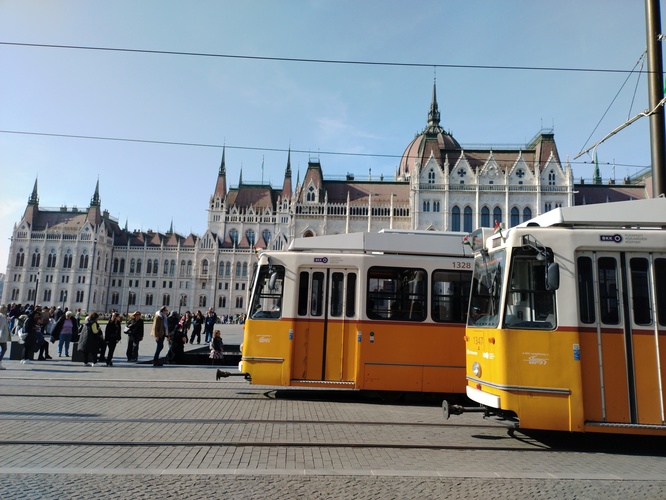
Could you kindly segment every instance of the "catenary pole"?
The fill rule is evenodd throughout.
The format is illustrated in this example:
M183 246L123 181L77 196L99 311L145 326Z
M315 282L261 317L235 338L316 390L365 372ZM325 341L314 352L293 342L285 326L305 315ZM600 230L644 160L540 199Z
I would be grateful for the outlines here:
M646 12L646 25L648 64L648 83L649 105L650 109L656 108L664 96L663 78L663 66L661 42L661 35L660 0L646 0L645 4ZM650 132L653 198L666 193L665 129L664 114L664 107L660 106L649 118L650 122Z

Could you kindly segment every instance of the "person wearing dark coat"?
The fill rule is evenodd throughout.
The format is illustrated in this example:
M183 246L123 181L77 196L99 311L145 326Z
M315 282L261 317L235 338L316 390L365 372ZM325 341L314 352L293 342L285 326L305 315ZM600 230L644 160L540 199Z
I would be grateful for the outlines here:
M101 356L100 361L105 359L107 366L114 366L112 361L115 349L117 343L121 341L121 319L120 314L116 312L112 315L111 319L107 325L104 334L104 338L101 349ZM108 347L108 351L105 357L105 352Z
M41 333L41 312L36 309L30 313L23 325L23 331L27 333L27 336L24 341L24 345L23 356L21 362L23 364L29 364L33 362L34 354L39 348L44 336Z
M144 335L144 324L141 312L139 311L135 311L129 320L126 325L125 332L128 336L128 344L126 353L128 362L134 362L138 361L139 344Z
M97 321L99 316L97 313L91 313L86 319L78 341L78 350L83 353L84 363L85 366L94 366L97 362L97 357L99 350L99 346L102 339L102 333L99 325Z
M169 349L167 356L167 361L171 364L182 363L184 355L184 346L187 341L187 335L183 331L183 322L176 311L172 311L168 318L168 327Z

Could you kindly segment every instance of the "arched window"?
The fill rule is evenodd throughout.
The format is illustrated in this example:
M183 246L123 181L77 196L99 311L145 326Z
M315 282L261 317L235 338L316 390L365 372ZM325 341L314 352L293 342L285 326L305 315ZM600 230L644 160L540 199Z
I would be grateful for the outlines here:
M147 261L147 274L152 274L152 261L153 260L149 259Z
M236 296L236 308L242 308L243 306L243 298L242 296L238 296L237 298Z
M15 263L16 267L24 267L25 255L23 248L20 248L19 251L16 256L16 261Z
M193 264L191 260L188 260L187 265L187 275L190 276L192 275L192 270Z
M523 210L523 223L532 219L532 212L530 208L529 207L525 207Z
M227 262L225 268L225 276L229 277L230 275L231 277L231 263L229 262Z
M470 206L466 206L464 209L463 220L463 230L468 233L472 233L473 229L472 210Z
M229 232L229 236L231 241L234 246L237 246L238 242L238 231L235 229L231 229Z
M551 169L548 175L548 185L553 186L555 185L556 177L555 171Z
M130 262L130 274L134 274L136 271L136 262L134 258L132 258Z
M163 297L162 301L162 305L167 306L171 305L170 304L170 295L168 294L164 294Z
M180 274L181 276L185 276L186 268L186 264L185 260L182 260L180 264Z
M146 293L145 300L145 305L148 306L152 306L153 304L153 294L151 293Z
M271 234L270 230L266 229L262 232L262 236L265 243L267 246L269 243L271 238Z
M203 259L202 263L201 274L203 275L207 275L208 273L208 261L207 259Z
M310 202L314 202L315 200L315 190L313 186L311 184L308 189L308 191L306 195L306 201Z
M119 269L119 259L117 258L115 258L113 262L113 273L117 273ZM66 257L67 259L67 256Z
M165 259L164 261L163 272L164 275L167 275L169 270L169 261Z
M224 262L222 261L220 261L218 268L218 274L219 276L223 276L224 274Z
M491 227L490 222L490 211L488 207L484 205L481 210L481 226L484 227Z
M226 297L224 296L220 296L218 299L218 306L219 308L223 308L226 307Z
M423 203L423 212L430 212L430 201L428 200L424 200Z
M252 230L248 230L246 233L246 237L250 246L250 247L254 247L255 241L255 232Z
M47 267L51 268L55 268L56 266L56 256L57 258L56 250L52 249L47 259Z
M125 271L125 259L120 259L120 266L119 271L120 273L124 273Z
M33 252L31 263L31 267L39 267L40 263L40 254L38 249L35 249L34 254Z
M502 223L502 215L501 208L497 206L496 206L493 211L493 226L495 222L496 222L500 224Z
M241 273L241 264L242 263L238 262L236 264L235 276L238 277L240 277Z
M159 267L159 263L158 259L154 259L153 264L153 274L158 274Z
M430 169L430 170L428 174L428 184L434 184L435 182L435 174L434 169Z
M170 275L173 276L175 275L176 269L176 262L175 260L171 260L170 265Z
M520 222L520 213L518 208L516 207L512 207L510 214L510 219L511 227L517 226Z
M247 276L248 268L247 264L248 263L244 262L242 268L242 276L245 277Z
M460 221L460 209L457 205L452 208L451 217L451 230L454 231L459 231L461 230Z
M440 201L434 201L433 204L433 212L439 213L441 209L441 206Z
M200 295L199 298L199 307L206 307L206 301L207 303L206 296L204 295Z
M86 250L84 250L83 253L80 258L79 267L81 269L86 269L88 268L89 258L88 254Z
M142 260L140 259L137 260L137 265L136 270L137 274L140 274L142 270Z

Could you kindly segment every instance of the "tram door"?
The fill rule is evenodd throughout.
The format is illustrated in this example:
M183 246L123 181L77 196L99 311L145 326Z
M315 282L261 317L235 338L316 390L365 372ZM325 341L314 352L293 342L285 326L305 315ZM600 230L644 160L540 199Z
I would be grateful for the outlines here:
M585 252L578 255L579 314L581 323L581 364L586 421L627 424L661 425L664 421L664 394L666 362L666 340L664 292L666 287L662 284L666 270L666 258L658 258L653 254L621 252L615 253Z
M292 381L312 381L353 382L355 375L355 362L356 352L355 331L351 319L356 318L357 271L349 269L309 268L299 270L298 283L297 319L293 334Z

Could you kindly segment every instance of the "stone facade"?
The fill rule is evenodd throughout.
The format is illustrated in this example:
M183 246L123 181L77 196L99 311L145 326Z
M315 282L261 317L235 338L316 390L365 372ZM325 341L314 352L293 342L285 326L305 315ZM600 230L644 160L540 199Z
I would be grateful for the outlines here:
M210 198L206 233L184 236L174 232L130 231L101 208L98 182L88 209L49 209L39 207L36 181L23 217L14 227L2 301L65 306L86 311L137 310L151 314L163 304L180 311L214 307L219 314L236 315L245 312L257 250L286 248L293 237L394 229L413 229L469 232L480 226L492 226L496 220L508 228L558 206L572 206L574 188L571 167L560 162L552 131L540 131L531 142L520 147L464 147L440 126L440 117L434 86L426 128L408 145L391 181L383 178L356 180L352 174L341 180L326 179L318 158L310 159L303 181L293 184L289 153L282 188L274 188L267 184L242 182L242 171L237 187L227 188L224 150L214 190Z

